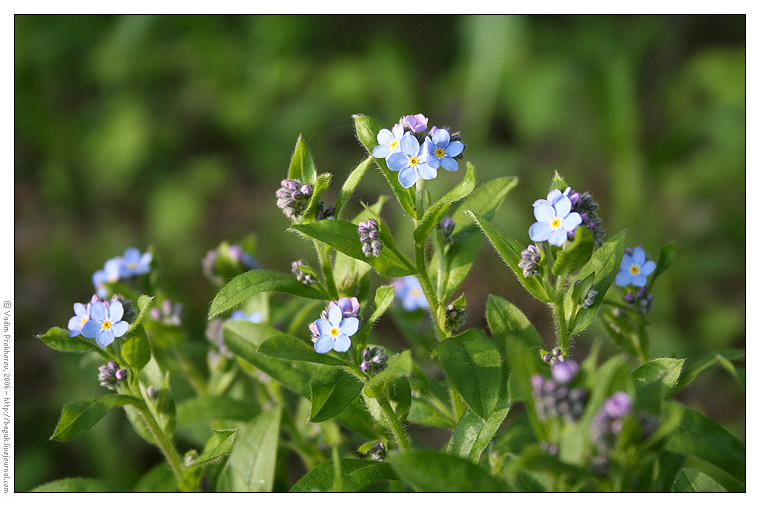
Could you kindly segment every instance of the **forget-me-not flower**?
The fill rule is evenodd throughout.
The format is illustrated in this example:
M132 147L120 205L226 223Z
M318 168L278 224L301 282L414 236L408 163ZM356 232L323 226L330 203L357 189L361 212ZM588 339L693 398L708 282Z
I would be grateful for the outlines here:
M261 313L255 312L249 316L246 312L241 310L237 310L232 314L228 320L245 320L254 323L258 324L262 322L262 317Z
M420 283L416 277L410 275L396 280L394 286L395 296L401 300L403 308L408 311L413 311L417 309L423 309L428 308L428 302L425 296Z
M115 283L120 279L123 271L123 259L119 257L107 260L103 269L95 272L93 275L92 280L94 285L97 290L97 295L102 298L106 297L107 293L103 283Z
M636 247L631 254L625 253L624 254L620 269L615 279L615 284L621 287L625 287L632 284L637 287L642 287L646 286L647 280L647 276L653 273L656 268L656 263L651 260L647 260L645 252L642 247Z
M568 197L560 193L554 201L540 199L534 202L534 215L537 221L529 228L529 234L532 241L538 242L547 241L552 245L560 247L567 241L568 233L574 231L583 220L578 212L571 212L572 204ZM553 197L551 192L548 197Z
M332 350L339 352L345 352L351 347L351 341L350 336L354 335L357 331L359 326L359 320L355 317L350 317L344 318L342 308L337 304L329 305L327 319L319 319L313 323L319 333L319 337L314 344L316 352L321 353L326 353Z
M375 147L372 152L372 156L376 158L386 158L393 153L400 152L400 142L404 134L404 127L400 124L395 124L392 130L384 129L380 130L377 135L378 146Z
M416 137L407 133L402 138L400 142L401 151L390 155L387 159L387 164L390 169L394 171L399 171L398 180L404 188L408 188L414 185L419 177L425 180L434 179L437 175L437 169L430 167L426 161L427 152L423 144L422 147Z
M458 156L464 150L464 144L460 141L451 141L449 132L445 129L437 129L435 133L430 137L426 139L425 144L427 152L427 157L426 159L428 166L436 169L439 167L452 172L458 170L458 162L454 157Z
M68 322L69 336L73 337L81 334L82 328L89 319L90 307L92 306L88 303L86 306L80 303L75 303L73 306L75 316L71 317Z
M415 133L421 133L427 131L428 122L428 118L421 113L419 113L415 115L408 115L400 119L400 124L404 127Z
M128 331L129 325L126 321L121 320L124 312L121 302L117 300L113 300L108 306L101 302L97 302L93 304L90 310L90 320L85 323L81 330L81 334L87 338L94 338L98 344L105 347L113 342L115 338L123 336Z
M142 254L140 252L137 248L131 247L124 252L123 260L121 266L121 277L125 278L133 276L136 276L148 273L151 269L150 264L153 258L153 254L149 252Z

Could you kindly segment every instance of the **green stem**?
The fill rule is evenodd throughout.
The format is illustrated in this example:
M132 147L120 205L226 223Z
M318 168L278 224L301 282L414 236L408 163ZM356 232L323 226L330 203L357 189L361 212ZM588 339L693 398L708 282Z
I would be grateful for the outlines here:
M378 398L378 402L385 415L390 427L392 433L398 445L402 449L411 449L411 446L405 433L392 408L387 399L380 397L382 398Z
M155 442L166 458L178 482L181 480L184 468L182 461L177 451L174 446L166 435L162 430L153 416L147 406L143 405L139 410Z
M330 297L336 300L338 299L338 293L333 274L332 267L329 255L328 248L321 245L315 240L314 244L318 254L324 280Z
M564 311L564 294L565 290L564 286L566 277L560 276L557 281L556 294L556 298L554 306L554 317L557 335L558 345L564 355L569 355L569 344L570 338L567 327L566 317Z
M175 356L188 378L190 383L198 396L203 396L207 394L207 390L205 381L197 370L192 362L182 350L178 346L173 348Z

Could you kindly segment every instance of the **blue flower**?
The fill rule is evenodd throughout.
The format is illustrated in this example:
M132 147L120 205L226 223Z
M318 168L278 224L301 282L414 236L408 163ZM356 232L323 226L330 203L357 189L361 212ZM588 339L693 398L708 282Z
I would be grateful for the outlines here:
M407 133L402 138L400 142L401 151L390 155L387 159L387 164L390 169L394 171L399 171L398 180L404 188L408 188L414 185L419 177L425 180L434 179L437 175L437 169L430 167L426 162L426 157L427 153L424 146L420 146L419 141L412 135Z
M380 130L377 135L378 146L375 147L372 152L372 156L376 158L386 158L393 153L400 152L400 142L404 134L404 127L400 124L396 124L392 130L384 129Z
M75 303L73 306L75 316L71 317L68 322L69 336L72 337L79 335L81 332L82 328L89 319L91 305L88 303L86 306L80 303Z
M107 294L103 283L115 283L120 279L123 272L123 259L119 257L107 260L103 270L96 271L93 275L92 280L94 285L97 290L97 295L104 299Z
M314 344L315 350L319 353L326 353L332 350L339 352L345 352L351 347L351 340L349 337L353 335L357 332L359 325L359 320L354 317L343 318L342 308L337 304L329 306L327 319L319 319L313 323L319 333L319 337Z
M420 283L416 277L411 275L400 278L395 281L394 289L396 297L401 300L403 308L408 311L413 311L417 309L424 309L428 308L428 302L425 296Z
M400 119L400 124L411 131L416 133L420 133L424 132L427 128L428 122L428 118L421 113L414 115L408 115Z
M245 312L241 310L237 310L232 314L228 320L246 320L250 322L258 324L262 322L262 316L260 313L256 312L250 315L250 316Z
M121 302L114 300L107 306L101 302L97 302L93 304L90 310L90 320L85 323L81 330L81 334L87 338L94 338L98 344L105 347L113 342L115 338L123 336L128 330L129 324L125 321L121 320L124 312Z
M547 241L552 245L559 247L565 243L569 233L575 230L582 221L580 214L576 212L571 212L572 205L570 199L564 195L555 196L551 193L547 196L555 200L548 200L540 199L534 202L534 215L537 221L530 227L529 232L531 240L537 242Z
M445 129L437 129L433 135L425 140L425 144L427 152L427 165L435 169L442 167L446 170L451 171L458 171L458 163L454 157L458 156L464 150L464 144L459 141L451 141L449 132Z
M615 279L615 284L621 287L625 287L632 284L637 287L645 287L647 282L647 276L654 272L656 268L656 263L651 260L647 260L645 252L642 247L636 247L632 254L624 253L621 265L620 270Z
M126 250L123 257L121 277L125 278L149 273L151 269L150 264L153 257L152 253L148 252L141 254L139 250L136 248L131 247Z

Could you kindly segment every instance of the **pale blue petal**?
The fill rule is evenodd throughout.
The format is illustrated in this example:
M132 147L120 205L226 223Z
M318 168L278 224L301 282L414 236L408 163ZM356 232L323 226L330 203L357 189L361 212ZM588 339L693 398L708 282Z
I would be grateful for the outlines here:
M544 222L537 222L532 225L529 230L529 235L532 241L539 242L546 241L549 237L552 231L552 229L550 225Z
M74 303L73 307L75 314L76 315L80 317L80 318L86 315L87 311L85 306L80 303Z
M397 152L390 155L386 160L388 166L390 170L396 171L400 171L408 167L409 167L409 157L401 153Z
M108 317L108 310L102 302L96 302L91 309L91 318L100 322L105 321Z
M252 314L248 320L253 323L254 323L258 324L262 322L262 314L257 312Z
M433 154L428 154L428 156L426 160L426 163L430 168L437 169L442 165L442 159L440 159Z
M109 319L113 322L120 321L123 315L123 307L120 301L112 301L109 308Z
M95 339L98 344L104 347L110 345L114 340L114 335L110 329L103 329L99 332L98 332Z
M379 145L374 148L372 152L372 156L375 158L384 158L388 156L390 154L391 150L389 146L387 145Z
M315 350L319 353L323 354L329 352L333 347L333 341L332 337L327 334L322 334L319 338L314 344Z
M88 338L95 338L97 334L102 328L101 324L93 320L88 320L84 325L81 330L82 335Z
M640 266L644 264L646 260L646 256L645 252L642 247L636 247L633 252L633 253L632 257L635 264Z
M354 317L350 317L343 320L340 325L339 329L341 333L347 336L351 336L355 334L358 329L359 325L359 320Z
M570 232L576 229L581 223L582 219L579 213L575 212L571 212L564 220L562 220L561 226L565 231Z
M381 129L377 135L377 140L380 145L390 145L394 139L393 133L387 129Z
M432 136L432 142L438 147L444 147L448 145L450 141L450 136L449 132L445 129L438 129Z
M393 138L396 140L400 140L403 136L404 132L404 128L403 125L399 124L395 124L392 130Z
M409 157L418 156L420 150L420 146L419 142L416 137L410 134L406 134L401 138L400 144L401 152Z
M552 205L551 201L544 199L536 199L538 200L534 201L533 206L534 208L542 204L546 204L547 205L552 206Z
M550 234L548 241L551 245L558 246L562 246L567 240L567 232L561 228L558 228L553 230Z
M620 270L615 279L615 284L621 287L625 287L631 284L632 276L629 271L625 270Z
M641 267L640 272L642 275L647 276L654 272L656 268L656 264L654 261L650 260L646 262Z
M233 312L228 320L247 320L248 316L244 311L240 310L235 310L237 311Z
M642 287L646 286L647 280L646 276L642 275L644 274L638 273L640 274L633 275L632 278L632 284L637 287Z
M463 151L464 147L463 143L459 141L453 141L444 150L446 155L451 157L455 157Z
M554 207L556 211L556 216L563 219L571 212L572 204L569 198L563 195L561 195L554 203Z
M620 269L627 272L629 270L633 263L633 259L632 258L629 254L625 253L622 260Z
M133 263L131 262L137 263L140 258L140 254L139 249L132 247L125 249L124 258L124 262L127 263Z
M333 327L328 321L323 319L320 319L314 322L318 330L320 335L329 335L330 331Z
M99 270L94 273L92 279L93 285L98 286L107 281L107 276L104 270Z
M342 334L337 335L333 344L333 349L337 352L346 352L350 348L351 344L351 339L347 336L341 333Z
M458 162L453 158L449 157L445 157L441 159L441 165L444 169L452 172L456 172L458 169Z
M340 325L342 318L342 312L338 304L330 306L328 313L328 320L330 324L334 327L338 327Z
M552 189L547 196L547 200L553 204L557 199L563 195L563 193L558 189Z
M152 262L153 258L153 253L149 252L145 252L140 259L139 264L142 266L147 266Z
M409 188L416 184L417 178L417 172L411 167L406 167L399 172L399 181L404 188Z
M129 328L129 324L125 321L119 321L112 325L110 329L115 337L121 337L127 332Z
M79 334L79 330L81 329L81 323L82 317L76 316L74 316L69 319L67 327L71 332L75 332L75 334L73 335L70 332L70 336L73 336L77 334Z
M553 207L545 201L534 206L534 216L538 222L550 223L555 217L555 211Z
M402 305L405 310L410 311L417 309L417 303L416 298L411 295L412 294L407 294L404 298L402 302Z
M437 169L431 167L426 163L422 163L417 166L416 169L419 176L424 180L430 180L436 178L437 174Z
M68 334L70 338L71 337L74 337L79 335L80 333L81 335L81 330L79 329L71 329Z

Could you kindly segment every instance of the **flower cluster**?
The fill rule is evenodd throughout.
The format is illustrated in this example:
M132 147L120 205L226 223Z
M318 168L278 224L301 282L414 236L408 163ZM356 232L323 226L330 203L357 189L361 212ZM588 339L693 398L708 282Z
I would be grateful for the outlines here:
M591 424L590 429L592 440L599 449L605 451L614 446L615 437L622 429L624 417L628 415L632 409L632 403L628 394L623 391L618 391L607 398L599 411L595 414Z
M599 204L595 201L590 193L586 192L582 194L573 191L568 187L563 194L568 196L572 204L572 211L580 214L582 220L581 224L591 231L594 237L594 243L597 248L602 245L604 236L607 232L602 226L602 220L595 214ZM569 238L573 239L574 233L569 233Z
M322 313L320 318L309 325L315 349L318 353L326 353L332 350L339 352L346 352L351 346L351 337L357 332L359 325L358 313L360 309L357 298L349 298L345 297L335 301L331 301Z
M311 285L316 281L312 275L305 272L300 269L301 266L307 267L306 262L302 259L294 261L291 265L291 271L298 281L306 285Z
M552 245L560 247L568 240L568 234L572 232L583 222L580 213L572 211L572 203L569 197L558 189L554 189L548 194L546 199L538 199L533 204L536 222L529 228L529 235L532 241L537 242L547 241Z
M202 261L202 268L204 276L215 285L220 286L224 284L227 279L252 269L261 269L261 267L254 258L239 245L235 244L229 246L225 241L215 249L208 251Z
M150 315L153 320L159 321L165 324L173 326L180 326L182 321L181 317L182 309L182 304L174 303L169 300L164 300L159 308L151 308Z
M112 390L116 390L120 383L127 378L127 372L125 369L121 369L118 363L111 361L104 365L103 365L98 368L99 373L98 378L100 385Z
M383 129L376 135L378 144L372 151L372 157L385 159L389 169L399 172L398 180L405 189L413 186L419 178L426 180L435 179L439 167L449 171L458 171L458 161L465 147L458 134L452 135L447 128L431 127L426 136L425 133L428 128L428 119L422 114L403 116L391 130Z
M401 300L403 308L407 311L413 311L417 309L424 309L428 308L428 302L425 296L420 283L416 277L409 275L395 280L394 287L395 297Z
M366 257L378 257L383 248L383 244L379 237L379 230L377 221L373 219L369 219L365 222L360 222L358 225L358 231L363 252Z
M294 179L286 179L281 181L281 187L276 191L277 205L287 217L293 219L303 215L307 207L313 193L313 187L308 184L303 184L299 181Z
M615 285L622 287L626 287L630 285L641 288L646 286L647 282L647 277L655 271L656 267L656 263L652 260L648 260L645 251L639 246L632 250L629 247L624 254L620 269L615 279Z
M373 447L367 454L368 458L378 461L384 461L386 454L386 448L383 442L377 442Z
M460 328L465 324L467 316L464 308L455 306L454 304L449 304L445 310L445 326L447 330L454 331Z
M544 420L559 417L569 422L579 419L583 413L587 394L583 389L577 388L570 389L567 385L572 381L578 370L578 364L571 360L555 361L551 369L553 380L545 378L539 374L535 374L531 379L537 414L540 420Z
M84 324L81 329L81 334L85 337L90 339L94 338L98 344L105 347L113 342L115 338L123 336L129 330L129 323L121 319L124 315L124 307L120 301L114 298L108 305L100 301L95 302L90 305L89 318Z
M653 303L654 295L648 292L648 287L642 287L632 293L627 293L623 295L624 300L643 314L647 314L651 311Z
M526 278L537 275L540 272L538 267L541 259L541 249L535 245L529 245L526 249L521 252L521 259L517 266L523 269L523 276Z
M387 367L388 356L384 354L384 349L380 347L373 347L372 349L368 348L364 349L361 355L362 361L360 367L361 371L365 373L378 373Z
M153 254L149 252L142 253L136 248L131 247L126 249L123 256L110 259L104 264L104 268L95 272L92 278L98 296L105 297L107 293L103 283L114 283L122 279L138 276L150 272L153 258Z

